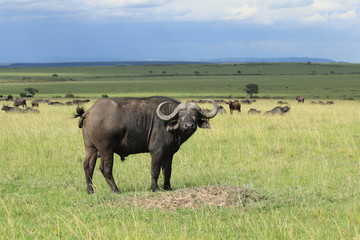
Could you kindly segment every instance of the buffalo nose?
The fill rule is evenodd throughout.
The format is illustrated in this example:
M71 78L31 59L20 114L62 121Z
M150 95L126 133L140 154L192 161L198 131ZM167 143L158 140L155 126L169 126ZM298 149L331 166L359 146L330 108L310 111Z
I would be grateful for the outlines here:
M190 122L191 123L185 123L185 128L187 129L191 129L195 128L195 124Z

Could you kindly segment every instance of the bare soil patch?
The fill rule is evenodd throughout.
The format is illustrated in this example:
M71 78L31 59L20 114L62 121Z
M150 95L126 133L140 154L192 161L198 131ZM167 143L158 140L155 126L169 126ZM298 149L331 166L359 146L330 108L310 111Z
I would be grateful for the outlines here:
M246 207L248 204L267 199L266 197L258 192L247 187L220 185L218 186L208 186L204 187L183 189L167 192L154 193L144 196L132 196L130 199L130 205L138 207L149 208L155 207L170 210L174 210L178 208L189 208L194 209L207 206L230 207Z

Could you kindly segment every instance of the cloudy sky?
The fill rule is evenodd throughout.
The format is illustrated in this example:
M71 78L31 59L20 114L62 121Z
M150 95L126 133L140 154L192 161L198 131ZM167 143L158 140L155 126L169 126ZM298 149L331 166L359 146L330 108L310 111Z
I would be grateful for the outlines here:
M248 57L260 58L277 57L309 57L328 58L337 61L360 62L360 0L0 0L0 63L23 62L95 61L111 60L197 60L219 58Z

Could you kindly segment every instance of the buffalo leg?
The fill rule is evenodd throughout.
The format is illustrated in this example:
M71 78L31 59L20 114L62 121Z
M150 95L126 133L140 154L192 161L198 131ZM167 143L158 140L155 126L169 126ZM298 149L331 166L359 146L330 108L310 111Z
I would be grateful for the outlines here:
M85 160L83 164L83 167L85 174L87 185L87 192L90 194L94 193L94 190L92 180L93 175L97 157L97 149L93 147L87 147L86 149L86 153Z
M163 162L162 167L164 179L164 190L172 190L171 186L170 181L172 170L172 162L173 158L172 156L168 158Z
M113 152L104 151L103 153L101 150L101 162L100 169L110 188L114 193L118 193L120 192L114 180L112 172L113 168Z
M162 163L161 158L162 157L158 154L152 154L151 157L152 157L151 168L151 191L153 191L154 192L159 190L158 184L158 180L160 173Z

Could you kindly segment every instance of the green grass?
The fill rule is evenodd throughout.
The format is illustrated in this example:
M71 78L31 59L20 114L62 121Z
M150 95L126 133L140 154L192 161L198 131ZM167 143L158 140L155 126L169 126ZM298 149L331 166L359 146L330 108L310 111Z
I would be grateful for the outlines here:
M233 98L246 97L244 89L247 84L254 83L259 85L259 97L280 97L292 99L298 95L303 95L307 98L338 99L360 99L360 64L349 64L341 63L325 64L283 63L273 64L264 63L260 64L176 65L142 66L87 67L39 68L0 68L0 94L5 95L11 94L17 96L28 87L39 89L38 97L47 97L64 96L70 93L82 97L99 97L104 94L111 96L138 96L169 95L174 97L187 98L192 97L196 98L205 97ZM53 77L54 73L58 77Z
M218 185L246 186L266 196L265 200L242 207L229 207L205 206L198 208L179 208L175 210L156 208L146 208L129 204L129 198L148 196L150 184L150 154L130 155L124 163L116 158L114 176L122 193L118 195L112 194L97 167L94 174L95 194L89 195L85 192L86 187L82 164L84 153L81 131L77 126L77 120L70 118L76 107L61 106L57 107L40 104L40 115L21 115L0 113L1 150L0 167L0 239L199 239L360 239L360 167L359 163L360 123L359 102L337 100L334 105L321 105L299 104L290 99L291 112L284 116L247 116L246 111L251 107L265 111L275 106L277 100L259 100L252 105L244 105L242 114L220 115L211 120L211 130L199 129L181 148L174 158L172 184L175 190ZM164 193L156 193L161 197Z

